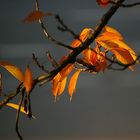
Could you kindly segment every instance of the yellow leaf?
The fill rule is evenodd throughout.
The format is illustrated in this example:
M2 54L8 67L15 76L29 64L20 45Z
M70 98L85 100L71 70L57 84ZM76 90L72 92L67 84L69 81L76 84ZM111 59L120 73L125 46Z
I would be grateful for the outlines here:
M79 70L77 70L73 75L70 80L69 86L68 87L68 91L71 98L76 88L76 85L78 77L81 71Z
M31 93L30 92L33 86L33 82L32 73L29 67L27 67L25 73L24 86L25 88L27 93Z
M23 21L26 22L30 22L39 21L37 20L41 19L46 16L51 16L54 14L47 12L49 13L44 13L41 11L33 11L30 13L29 14Z
M14 65L7 62L0 61L0 66L2 66L4 68L10 73L17 79L21 82L25 81L24 80L24 76L21 70L19 69L21 68L19 68Z
M19 109L19 105L12 103L7 103L6 105L13 108L17 110ZM21 106L20 111L21 112L27 115L28 115L28 112L25 112L24 108L25 107Z
M128 46L125 42L118 40L112 40L112 42L117 44L120 48L123 48L129 51L130 55L132 56L135 61L137 57L137 56L133 49Z
M130 64L134 62L134 60L129 51L125 49L121 48L118 48L110 50L115 54L116 57L121 63L126 64Z
M120 39L124 40L123 39L123 38L121 34L115 29L109 26L105 26L103 30L105 31L103 32L110 32L115 34L120 37Z
M6 105L17 110L19 109L19 105L12 103L7 103ZM21 106L20 111L21 112L27 115L28 115L29 112L27 111L28 112L25 111L23 106ZM35 120L36 117L32 115L32 119L33 117Z

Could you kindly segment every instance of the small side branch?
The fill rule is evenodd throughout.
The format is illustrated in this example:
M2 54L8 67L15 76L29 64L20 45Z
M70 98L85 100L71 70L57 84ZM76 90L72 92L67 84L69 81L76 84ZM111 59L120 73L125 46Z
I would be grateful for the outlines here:
M120 7L128 8L140 5L140 2L135 2L137 3L125 4L120 4ZM113 1L109 1L111 2L110 3L115 4L117 3Z
M73 50L74 50L74 48L66 44L64 44L64 43L57 40L50 35L42 20L40 18L39 23L40 24L46 38L48 39L57 45L62 46L68 49ZM40 10L39 9L39 4L38 0L36 0L35 4L36 8L36 11Z
M58 66L58 64L52 56L49 50L48 49L46 53L48 58L48 59L51 63L54 68L57 68Z
M33 52L32 57L35 63L40 69L46 73L50 73L49 72L48 70L44 68L44 66L39 63L41 62L39 62L37 57L36 57L34 53Z
M67 26L60 17L61 16L57 15L55 16L56 20L57 18L58 24L59 22L62 27L58 26L58 29L62 31L66 31L70 33L74 38L79 39L79 35L78 35Z
M12 93L8 95L7 96L4 100L0 102L0 109L6 105L6 103L7 103L19 94L24 88L22 84L22 82L17 88L15 93Z

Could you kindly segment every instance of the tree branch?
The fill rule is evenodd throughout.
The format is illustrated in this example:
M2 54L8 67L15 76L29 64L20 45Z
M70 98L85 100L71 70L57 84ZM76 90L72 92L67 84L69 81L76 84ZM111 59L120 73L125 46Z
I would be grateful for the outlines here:
M120 7L127 8L128 8L140 5L140 2L135 2L137 3L127 4L121 4ZM117 3L113 1L109 1L111 2L110 3L115 4Z
M53 42L54 43L60 46L62 46L68 49L72 50L76 49L68 45L63 43L63 42L58 41L49 34L46 27L45 26L42 20L40 18L39 23L40 24L46 38ZM38 0L35 1L36 11L39 11L39 4Z
M36 83L39 83L43 81L48 81L52 80L53 77L64 68L67 64L72 63L74 63L76 61L76 57L92 43L102 30L104 26L108 23L109 19L112 17L119 7L119 5L123 3L126 0L118 0L118 1L115 6L114 4L101 19L101 20L94 31L94 32L91 37L86 40L83 44L73 50L73 52L69 54L68 58L64 61L63 62L60 66L50 72L50 74L42 77L43 78L38 77L36 80Z
M24 89L21 93L21 98L19 102L19 106L16 117L16 127L15 127L17 135L18 136L20 140L24 140L23 139L19 131L19 119L21 107L24 97L24 93L25 91Z

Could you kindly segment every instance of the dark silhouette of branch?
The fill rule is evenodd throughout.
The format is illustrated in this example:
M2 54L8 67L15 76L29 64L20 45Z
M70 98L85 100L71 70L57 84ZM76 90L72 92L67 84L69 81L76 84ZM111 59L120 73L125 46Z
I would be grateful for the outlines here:
M3 106L7 105L5 104L7 103L15 97L23 90L24 90L23 84L21 82L17 88L15 93L12 93L6 96L6 98L0 102L0 110Z
M55 17L62 27L58 26L58 29L62 31L66 31L70 33L72 35L73 35L74 38L79 39L79 35L78 35L67 26L60 17L61 16L57 15Z
M37 57L36 57L34 53L32 54L32 58L37 66L43 71L46 73L50 73L49 72L47 69L46 70L44 66L39 63L41 62L39 62Z
M128 8L140 5L140 2L135 2L137 3L125 4L120 4L120 7ZM118 4L116 2L112 1L110 1L110 3L114 4Z
M104 26L108 23L109 20L117 10L118 9L120 4L124 2L124 0L118 0L117 4L112 6L107 12L101 19L101 20L94 31L94 32L91 37L86 40L83 44L73 50L73 52L69 54L68 58L64 61L63 62L60 66L50 72L50 74L38 79L37 77L36 81L37 83L40 82L45 81L43 80L48 81L52 80L53 77L60 71L68 64L70 63L74 63L76 61L76 57L91 44L99 34L102 30Z
M16 117L16 127L15 127L17 135L20 140L23 140L23 138L20 133L19 130L19 119L21 107L24 97L24 93L25 91L24 89L21 93L21 97L19 102L19 106Z
M115 68L110 66L109 68L108 66L108 69L120 71L126 70L127 68L136 64L140 58L140 54L139 54L135 61L131 63L127 64L123 64L117 61L113 60L112 60L108 58L109 61L115 64L119 64L118 65L122 67L120 68Z
M46 52L48 59L51 63L54 68L57 68L58 66L58 64L52 56L49 50L46 51Z

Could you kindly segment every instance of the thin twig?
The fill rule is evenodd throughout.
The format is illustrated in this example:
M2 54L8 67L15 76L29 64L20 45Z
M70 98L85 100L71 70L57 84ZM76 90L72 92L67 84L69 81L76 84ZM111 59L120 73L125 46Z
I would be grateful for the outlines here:
M45 69L44 65L41 65L39 61L38 60L38 59L33 52L32 57L32 58L37 66L43 71L46 73L48 73L50 72L46 69Z
M57 68L58 66L58 64L52 56L49 50L46 51L46 52L48 59L51 63L54 68Z
M62 29L62 31L67 31L72 35L73 35L74 38L79 39L79 35L78 35L67 26L63 21L58 14L55 16L55 17L60 24L61 24L63 28L61 28L59 25L58 28L59 29L61 30Z
M76 57L92 43L102 30L103 28L108 22L118 9L120 4L121 4L126 0L118 0L118 3L112 6L105 14L101 19L101 20L94 31L94 32L91 36L90 38L89 38L82 44L78 47L74 49L74 52L73 50L64 62L63 60L63 63L55 69L50 72L50 74L45 74L47 75L40 76L35 79L34 82L33 88L35 88L36 84L39 84L45 81L45 82L48 81L52 80L55 75L59 72L66 66L70 63L74 63L76 61ZM0 102L0 107L2 108L10 99L14 99L12 98L14 97L18 94L17 91L15 95L14 93L14 96L9 97L4 100L5 101ZM36 5L38 1L36 0Z
M3 106L7 105L5 104L7 103L19 94L24 88L22 84L23 83L20 83L17 88L15 93L12 93L8 95L7 96L5 99L0 102L0 110Z
M37 83L40 82L46 81L47 78L47 81L52 80L53 77L64 68L67 64L72 63L73 63L77 60L75 58L84 50L92 43L102 30L105 25L107 24L111 17L112 17L119 7L119 5L123 2L125 1L123 0L118 0L118 3L117 4L112 6L101 19L101 20L96 28L90 38L89 38L82 44L78 47L71 53L70 54L64 62L63 60L63 63L58 67L50 72L50 74L42 77L43 78L37 78L36 81Z
M128 8L140 5L140 2L135 2L137 3L125 4L120 4L120 7ZM111 2L110 3L115 4L117 3L113 1L109 1Z
M50 35L42 20L40 18L39 23L40 24L46 38L53 42L54 43L60 46L62 46L68 49L73 50L74 50L74 48L66 44L64 44L64 43L57 40ZM39 4L38 0L36 0L35 4L36 8L36 11L39 11Z
M23 138L20 133L19 130L19 120L21 107L24 97L24 89L21 93L21 98L19 102L19 106L16 117L16 128L15 126L16 132L20 140L23 140Z

